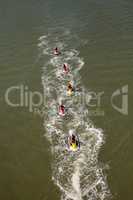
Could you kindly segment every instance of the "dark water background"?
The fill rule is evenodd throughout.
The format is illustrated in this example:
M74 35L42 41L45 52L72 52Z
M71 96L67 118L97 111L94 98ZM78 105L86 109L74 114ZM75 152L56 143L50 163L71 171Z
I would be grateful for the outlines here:
M4 98L4 94L7 88L14 85L28 85L31 90L37 90L42 91L41 78L41 67L38 62L38 50L37 48L38 38L42 35L49 32L53 29L63 28L77 34L82 39L88 40L87 44L82 45L79 50L86 63L81 73L83 80L85 86L97 92L104 91L104 95L102 101L102 105L105 115L100 117L92 117L97 127L103 128L106 139L106 142L101 151L99 159L109 165L109 170L107 170L108 182L114 200L131 200L133 195L132 187L133 183L133 175L132 171L133 167L132 150L133 152L132 139L132 98L133 94L132 89L133 84L132 79L133 53L133 2L130 0L103 0L73 1L49 0L9 1L4 1L0 0L0 199L7 200L17 200L60 199L59 191L53 184L51 180L51 169L50 167L51 157L49 149L49 145L43 136L44 131L42 119L31 113L25 108L12 108L6 105ZM129 112L128 116L124 116L113 109L110 103L110 97L113 92L124 85L129 85Z

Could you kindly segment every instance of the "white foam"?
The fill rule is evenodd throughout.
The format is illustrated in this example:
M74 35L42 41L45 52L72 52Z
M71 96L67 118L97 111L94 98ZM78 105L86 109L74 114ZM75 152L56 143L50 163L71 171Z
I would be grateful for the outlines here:
M52 42L49 40L49 36L43 36L39 38L40 42L38 46L42 50L42 55L45 54L49 55L49 60L47 60L43 67L42 83L44 88L45 94L47 98L48 104L45 109L45 119L44 124L46 131L45 135L49 140L51 144L51 151L54 155L55 159L52 165L53 173L53 179L55 183L60 189L62 192L61 200L82 200L86 198L90 200L102 200L106 199L108 191L108 187L106 181L106 176L104 176L102 168L99 167L98 162L98 156L100 148L104 141L104 136L102 130L95 128L88 116L88 110L86 106L81 104L82 102L75 103L76 95L72 97L67 97L65 90L67 82L71 80L75 86L81 83L81 79L79 71L84 65L84 59L79 57L79 51L73 49L65 51L64 47L67 45L59 41L57 37ZM65 141L69 130L73 131L74 130L79 136L81 143L81 147L79 152L73 154L68 152L65 147L66 146ZM66 121L59 116L57 112L58 108L58 105L64 101L68 110L69 117ZM62 63L68 62L71 68L72 75L65 76L65 77L61 75ZM53 57L51 53L51 49L57 45L62 50L61 55L57 57ZM85 94L87 92L82 85L82 90ZM69 32L67 32L67 41L69 36ZM83 95L78 92L77 95ZM100 185L99 190L96 188Z

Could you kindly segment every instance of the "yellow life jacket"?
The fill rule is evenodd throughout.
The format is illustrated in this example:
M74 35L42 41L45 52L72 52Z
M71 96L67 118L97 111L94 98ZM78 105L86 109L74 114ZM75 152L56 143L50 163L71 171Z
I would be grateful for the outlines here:
M71 147L72 145L72 149L76 150L77 146L76 143L72 143Z

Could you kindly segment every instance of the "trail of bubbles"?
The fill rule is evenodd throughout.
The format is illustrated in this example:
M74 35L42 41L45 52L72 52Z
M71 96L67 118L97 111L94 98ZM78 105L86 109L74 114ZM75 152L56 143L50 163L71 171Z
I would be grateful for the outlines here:
M54 159L52 166L53 172L53 179L55 183L60 189L62 192L61 200L102 200L106 199L109 194L108 188L105 175L103 175L103 171L98 162L98 155L100 148L104 141L103 133L101 129L96 129L91 121L88 116L88 109L83 103L79 101L79 97L85 96L86 92L85 88L81 84L81 79L79 71L84 65L84 60L79 57L79 53L76 49L64 50L68 46L64 43L61 43L58 37L53 37L51 35L40 37L38 46L40 50L40 54L42 57L47 54L47 61L44 62L42 78L42 83L44 88L44 92L46 96L47 103L45 107L45 118L44 125L46 132L45 136L47 137L51 144L51 149ZM68 131L72 128L78 133L81 145L80 151L71 153L66 150L66 145L65 143ZM75 94L71 97L66 96L66 86L69 81L71 81L76 89ZM65 104L67 112L66 116L63 118L58 115L58 107L62 101ZM61 50L61 55L53 58L52 51L52 47L58 46ZM62 68L62 64L67 62L70 67L70 72L68 75L64 75ZM69 35L67 31L67 43ZM71 35L70 40L73 39ZM65 36L64 39L65 42Z

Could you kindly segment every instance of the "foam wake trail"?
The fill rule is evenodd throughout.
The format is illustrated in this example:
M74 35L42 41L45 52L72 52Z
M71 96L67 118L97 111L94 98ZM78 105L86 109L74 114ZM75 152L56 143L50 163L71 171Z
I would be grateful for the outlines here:
M53 34L49 35L40 37L38 46L40 50L40 57L45 58L43 67L42 82L46 99L46 104L44 108L45 112L45 116L44 125L46 131L45 135L51 144L51 151L53 155L53 161L52 165L53 175L52 177L55 183L59 187L62 192L61 200L102 200L106 199L109 194L108 185L107 187L106 177L103 173L103 169L99 165L98 160L98 156L100 148L104 141L104 136L102 130L95 128L88 115L88 110L86 106L79 99L86 94L86 89L81 85L82 81L80 76L79 71L84 65L84 60L79 56L79 52L75 49L71 47L72 36L69 37L69 32L67 32L67 36L62 34L60 39L58 36L53 38ZM66 140L67 134L70 129L74 129L78 135L81 142L81 146L80 151L71 153L66 150L66 146L65 142ZM76 89L75 94L71 97L66 96L66 86L69 80L72 81ZM58 115L58 107L60 102L64 102L67 109L67 115L63 118ZM70 73L65 76L62 72L62 63L64 63L67 62L70 66ZM52 54L52 50L56 45L61 49L62 53L60 56L54 57ZM60 42L62 40L66 43Z

